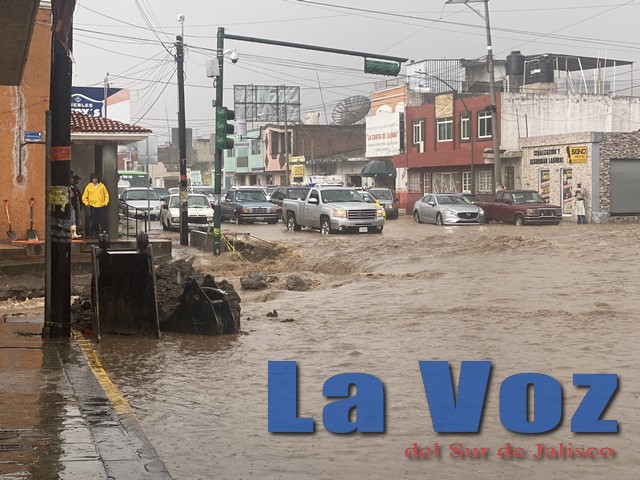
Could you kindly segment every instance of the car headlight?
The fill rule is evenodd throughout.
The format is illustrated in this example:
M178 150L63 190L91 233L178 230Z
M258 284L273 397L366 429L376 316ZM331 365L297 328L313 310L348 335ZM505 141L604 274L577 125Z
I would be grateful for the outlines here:
M179 217L172 217L171 220L172 223L179 223Z
M526 215L529 216L537 216L538 214L537 210L535 209L526 209L525 212Z
M277 213L280 209L280 208L276 206L276 207L271 208L271 213Z
M385 211L381 208L377 208L376 211L376 217L379 218L386 218L386 216Z
M478 208L478 214L480 215L484 215L485 213L483 209L482 208Z
M441 211L446 215L458 216L456 215L458 214L454 211L446 208Z
M345 210L335 210L333 216L337 218L347 218L347 211Z
M386 208L391 209L393 208L393 205L392 204L388 204L387 203Z
M211 222L213 221L213 217L208 217L206 218L207 222Z
M244 214L250 213L250 209L246 208L242 208L241 211L241 213L246 213Z

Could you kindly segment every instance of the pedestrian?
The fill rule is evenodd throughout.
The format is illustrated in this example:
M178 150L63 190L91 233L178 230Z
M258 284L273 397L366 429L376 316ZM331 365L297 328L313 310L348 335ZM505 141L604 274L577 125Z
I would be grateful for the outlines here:
M587 224L585 204L586 200L586 190L582 187L582 183L578 181L574 196L575 198L575 204L576 210L577 224Z
M107 189L104 184L99 181L99 176L95 173L91 173L90 178L90 183L86 186L82 197L82 201L89 209L90 213L91 225L89 235L96 235L101 232L108 231L108 225L107 206L109 202L109 195Z
M81 198L81 194L77 184L80 179L78 175L73 174L71 170L70 199L71 209L70 214L71 236L72 240L82 238L77 232L77 220L79 217L79 211L82 207Z

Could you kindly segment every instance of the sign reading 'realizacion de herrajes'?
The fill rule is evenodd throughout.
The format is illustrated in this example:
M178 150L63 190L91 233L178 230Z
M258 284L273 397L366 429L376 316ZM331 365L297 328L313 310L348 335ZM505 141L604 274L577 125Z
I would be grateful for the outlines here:
M448 361L419 361L419 366L434 431L438 433L478 433L484 408L491 367L491 361L462 361L461 365L456 396ZM563 414L563 387L554 377L540 373L518 373L504 379L499 390L499 415L501 423L507 430L522 434L540 434L552 431L560 425ZM324 382L322 396L337 399L324 406L322 420L325 429L336 434L365 433L381 433L385 431L385 397L383 382L375 376L363 373L342 373L331 377ZM268 361L268 431L276 433L313 433L315 426L313 417L298 417L297 407L298 403L297 364L293 361ZM571 431L582 433L618 433L618 420L603 418L607 407L616 394L618 383L618 374L588 374L574 373L573 386L585 389L582 400L571 416ZM547 446L540 444L536 447L544 457ZM453 454L464 446L454 443ZM534 394L530 402L529 392L532 387ZM570 447L565 444L563 452ZM572 454L578 452L571 447Z

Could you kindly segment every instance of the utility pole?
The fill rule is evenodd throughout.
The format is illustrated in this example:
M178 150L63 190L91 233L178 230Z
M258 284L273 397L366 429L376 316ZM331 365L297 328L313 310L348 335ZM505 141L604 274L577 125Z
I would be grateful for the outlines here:
M495 76L490 24L488 0L484 0L486 33L487 43L487 57L490 85L491 107L492 142L494 167L494 194L502 185L502 171L500 147L497 104L497 100Z
M63 25L58 34L54 33L52 40L52 58L50 84L50 128L47 132L49 174L46 195L47 201L46 220L46 251L45 312L44 337L61 338L70 338L71 326L70 298L71 292L71 262L70 201L69 195L71 150L71 103L72 63L67 48L71 51L72 27L71 12L64 13L59 9L54 9L54 25ZM59 38L62 32L68 32L68 38Z
M285 186L289 186L290 180L289 150L288 124L287 108L286 97L286 86L283 86L284 104L284 144L285 166L285 173L286 177L285 182Z
M186 158L187 154L186 137L185 103L184 92L184 70L183 72L184 53L183 36L176 36L176 54L177 68L178 90L178 126L179 148L179 173L180 181L179 188L180 210L180 245L188 245L188 202L187 179L187 169Z

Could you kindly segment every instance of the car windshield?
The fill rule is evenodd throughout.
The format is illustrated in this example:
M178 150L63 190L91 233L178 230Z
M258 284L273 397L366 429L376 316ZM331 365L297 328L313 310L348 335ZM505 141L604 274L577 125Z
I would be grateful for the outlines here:
M194 192L195 192L207 195L208 196L214 196L214 188L207 188L197 187L199 188L194 188Z
M169 196L170 194L168 190L163 188L154 188L154 190L160 198Z
M438 195L436 196L438 204L444 205L451 204L465 204L469 203L459 196L449 195Z
M204 207L210 207L210 204L208 200L205 196L195 195L197 196L189 196L188 200L189 204L188 202L189 207L197 207L195 208Z
M544 203L544 201L540 195L536 192L519 192L513 194L514 199L515 203Z
M480 201L480 200L477 196L471 194L465 195L464 195L461 197L469 203L473 204Z
M159 200L158 194L154 190L150 189L145 189L143 190L128 190L125 194L126 200Z
M307 195L309 189L306 189L300 188L298 189L290 189L287 193L287 198L290 199L305 199Z
M350 189L334 189L330 190L324 190L321 192L322 198L323 203L329 203L352 202L364 202L364 200L360 194L354 190Z
M369 192L372 196L378 200L393 200L393 196L391 190L386 189L384 190L369 190Z
M266 202L266 198L264 194L260 189L256 191L238 191L235 196L236 202Z

